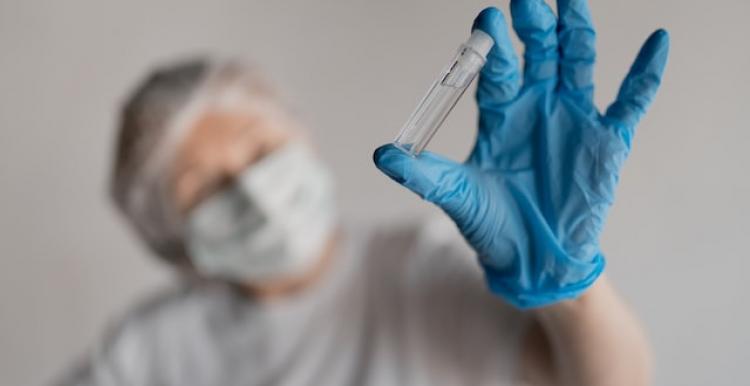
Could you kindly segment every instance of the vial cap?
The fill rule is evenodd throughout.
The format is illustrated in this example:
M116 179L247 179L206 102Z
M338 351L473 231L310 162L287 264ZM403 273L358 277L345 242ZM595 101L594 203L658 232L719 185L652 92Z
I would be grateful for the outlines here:
M493 39L486 33L476 28L472 33L470 37L465 44L470 47L481 55L485 58L491 49L494 43Z

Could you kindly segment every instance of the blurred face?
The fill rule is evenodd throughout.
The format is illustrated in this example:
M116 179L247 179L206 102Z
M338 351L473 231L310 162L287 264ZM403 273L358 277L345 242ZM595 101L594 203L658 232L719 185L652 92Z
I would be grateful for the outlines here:
M174 201L182 216L188 216L205 201L228 187L241 174L268 155L278 150L291 141L301 141L303 136L292 119L280 111L249 110L240 112L234 111L209 110L197 119L178 149L173 166L171 183ZM268 298L298 290L306 287L321 275L330 259L335 242L333 237L326 239L322 253L313 257L316 262L302 274L260 281L237 283L254 295L263 298Z

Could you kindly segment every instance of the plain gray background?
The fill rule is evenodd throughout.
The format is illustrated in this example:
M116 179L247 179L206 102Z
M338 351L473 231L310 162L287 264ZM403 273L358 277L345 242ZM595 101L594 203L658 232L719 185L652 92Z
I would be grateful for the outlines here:
M435 210L381 175L371 164L371 150L394 136L432 80L468 33L474 15L490 1L204 1L0 1L0 385L42 384L58 374L101 335L106 323L169 279L168 271L146 253L114 212L105 195L118 102L154 63L197 52L247 56L260 63L319 137L326 158L339 177L342 209L347 216L381 218ZM656 352L656 385L715 385L748 384L747 361L750 357L750 314L748 274L750 133L746 120L750 87L749 2L742 0L706 1L690 0L600 0L591 5L598 31L597 101L602 108L610 101L642 41L657 27L666 27L672 34L672 54L662 89L648 117L641 123L602 242L609 259L608 272L646 324ZM471 97L463 99L431 147L458 160L466 156L475 133L475 109ZM507 10L507 0L496 5Z

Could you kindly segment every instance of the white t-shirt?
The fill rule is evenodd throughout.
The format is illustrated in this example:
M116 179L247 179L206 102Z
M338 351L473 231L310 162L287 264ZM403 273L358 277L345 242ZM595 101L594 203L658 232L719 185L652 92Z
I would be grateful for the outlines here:
M164 293L132 311L122 320L84 364L60 384L67 385L457 385L511 385L516 383L519 339L527 317L488 292L473 251L467 246L452 224L440 219L413 226L393 226L376 230L348 227L332 265L320 280L302 292L266 303L259 303L224 285L185 282L179 289Z

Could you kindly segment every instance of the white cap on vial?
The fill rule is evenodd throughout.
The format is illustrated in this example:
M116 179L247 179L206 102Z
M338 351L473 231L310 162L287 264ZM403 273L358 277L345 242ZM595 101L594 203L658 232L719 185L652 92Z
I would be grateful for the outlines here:
M466 46L470 47L478 53L485 58L491 49L494 43L492 37L483 31L476 28L472 33L470 37L465 44Z

